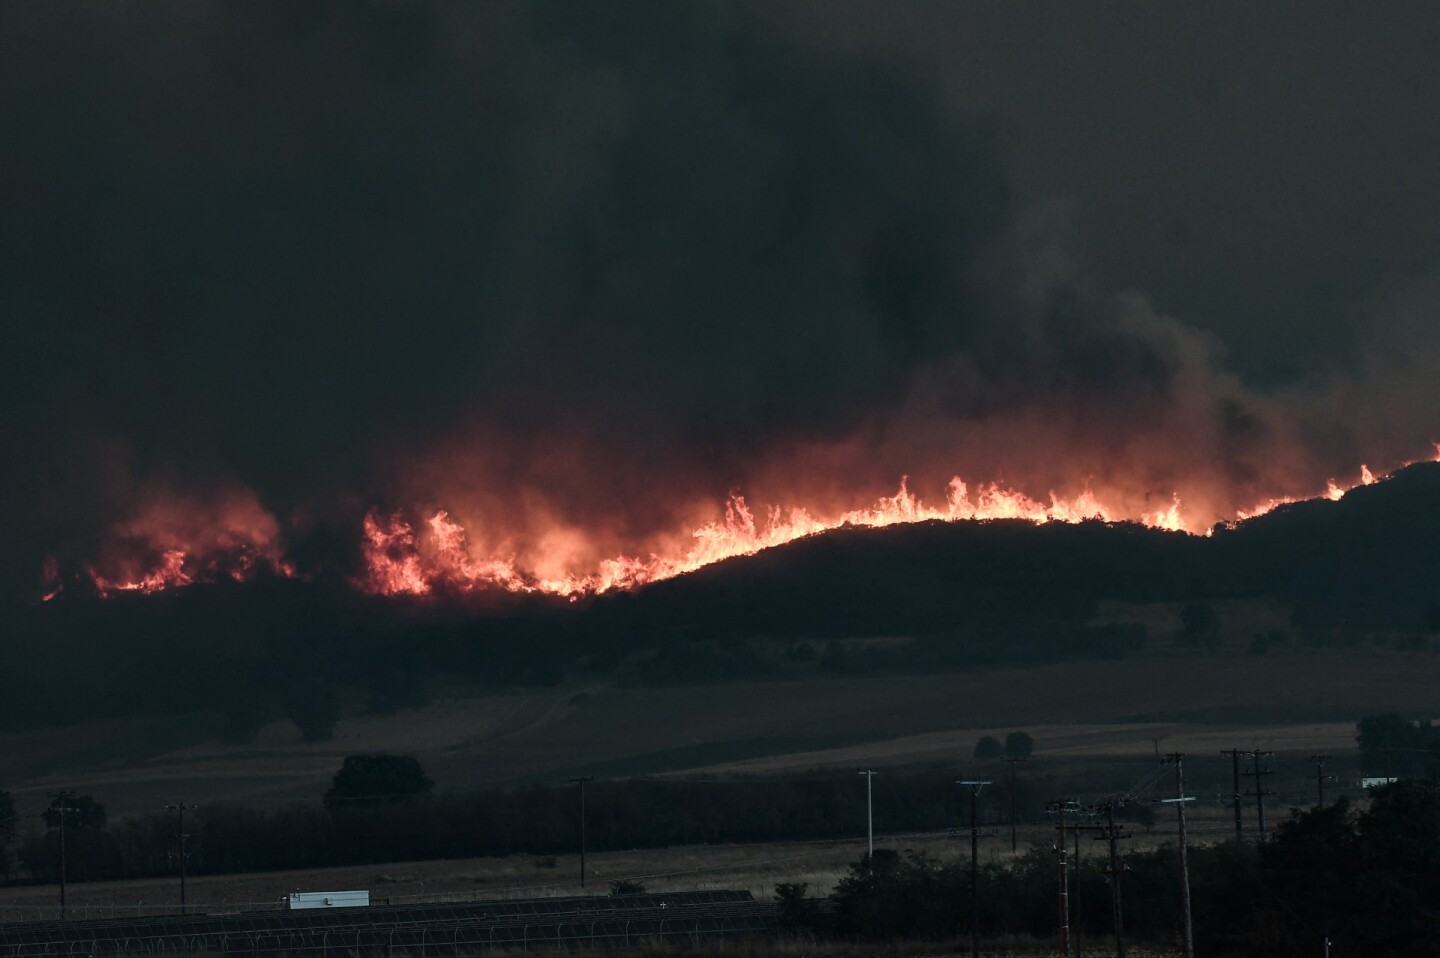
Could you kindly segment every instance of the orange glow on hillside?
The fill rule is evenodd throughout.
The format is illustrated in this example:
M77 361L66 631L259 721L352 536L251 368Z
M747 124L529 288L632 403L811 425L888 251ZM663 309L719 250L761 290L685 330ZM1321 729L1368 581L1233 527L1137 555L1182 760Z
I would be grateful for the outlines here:
M1209 535L1212 512L1190 515L1179 494L1171 494L1163 508L1086 489L1071 498L1051 493L1042 500L996 482L972 485L956 476L948 482L942 502L925 502L902 477L897 491L858 508L833 509L797 504L755 506L739 493L730 495L716 517L664 538L653 536L606 556L589 530L556 522L511 546L502 529L474 524L469 528L445 508L426 509L418 521L414 513L369 510L363 518L361 536L362 573L354 585L363 592L384 596L428 596L490 591L578 596L639 587L832 530L847 527L878 528L907 523L1012 520L1036 523L1131 522L1184 534ZM285 556L280 523L244 490L207 501L183 497L158 497L128 521L115 527L100 559L82 567L82 576L101 598L132 591L147 594L218 580L246 581L261 572L292 578L297 572ZM1369 466L1361 464L1356 481L1347 485L1333 479L1313 498L1340 499L1350 489L1377 481ZM40 599L50 601L65 592L58 560L44 562ZM1304 497L1278 497L1236 512L1230 523L1257 517ZM486 541L503 543L499 548L476 545Z
M478 556L470 549L468 531L445 510L438 510L423 524L429 529L418 535L401 514L385 515L373 510L364 519L366 574L358 587L377 595L420 595L487 590L546 593L571 596L634 588L680 575L729 558L747 555L841 527L877 528L906 523L1018 519L1035 523L1127 520L1168 531L1205 535L1211 530L1188 519L1180 496L1173 495L1167 508L1131 514L1106 503L1089 489L1070 499L1052 493L1043 502L994 482L972 488L957 476L949 481L945 503L930 505L912 493L903 477L895 495L882 497L869 506L836 513L822 512L801 506L770 506L755 510L742 495L732 494L724 504L723 517L694 528L679 544L601 560L591 570L550 576L527 570L555 565L542 554ZM1295 499L1273 499L1235 516L1237 521L1257 516ZM1325 496L1338 499L1345 491L1331 479ZM1370 484L1375 477L1362 465L1359 484Z
M84 565L83 575L101 598L129 592L151 594L204 582L225 580L246 581L262 570L287 578L296 572L285 558L279 524L251 492L238 490L205 501L188 496L158 495L128 520L115 526L98 559ZM50 601L65 591L58 561L47 559L43 571L42 600Z

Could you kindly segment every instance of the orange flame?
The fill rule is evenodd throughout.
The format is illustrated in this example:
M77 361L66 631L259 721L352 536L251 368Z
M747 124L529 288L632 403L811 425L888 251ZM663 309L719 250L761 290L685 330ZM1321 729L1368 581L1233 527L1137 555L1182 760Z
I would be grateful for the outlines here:
M831 512L795 505L754 508L737 492L724 501L722 517L700 524L679 539L657 541L637 554L620 554L593 561L587 572L578 558L589 544L585 532L558 528L520 555L502 549L486 555L472 544L470 532L445 509L437 509L416 528L402 513L367 512L363 521L362 552L365 572L355 585L365 592L384 596L450 594L486 590L578 596L634 588L678 576L729 558L748 555L842 527L876 528L907 523L1013 519L1031 522L1134 521L1152 528L1203 536L1213 531L1188 515L1176 493L1163 509L1125 509L1087 489L1070 498L1051 492L1044 503L994 481L972 487L958 476L949 481L943 504L930 505L914 494L903 476L896 492L865 507ZM283 557L277 521L247 492L205 505L183 499L161 499L116 532L132 549L107 565L86 567L100 596L132 591L146 594L226 577L242 582L263 567L278 575L295 576L295 570ZM1377 481L1368 465L1361 465L1358 481L1346 487L1331 479L1320 496L1337 501L1350 489ZM1257 517L1301 498L1283 496L1235 513L1236 522ZM47 601L62 593L56 562L46 560L42 598Z
M249 491L238 491L203 500L185 496L156 496L127 521L113 527L101 560L86 565L84 571L98 596L106 597L125 592L153 593L223 579L246 581L261 569L290 578L297 572L284 558L279 523ZM42 600L51 601L64 591L59 562L52 558L45 562Z
M911 492L904 476L895 495L880 498L869 507L822 515L798 506L770 506L757 513L742 495L732 494L724 504L723 518L695 527L681 546L651 551L647 556L619 555L599 561L591 572L547 576L524 570L514 554L477 558L470 549L465 528L440 509L427 522L429 533L417 539L400 515L382 517L372 511L365 519L367 574L358 584L364 591L384 595L426 595L438 588L462 592L491 589L575 596L638 587L693 571L729 558L747 555L845 526L876 528L905 523L1021 519L1031 523L1134 520L1148 527L1195 535L1210 535L1211 528L1193 526L1178 495L1172 495L1168 507L1132 515L1105 503L1089 489L1069 499L1051 492L1046 503L994 482L973 488L958 476L949 481L945 505L930 506ZM1330 479L1322 496L1336 501L1350 489L1377 481L1368 466L1362 464L1358 481L1345 487ZM1236 514L1234 522L1257 517L1301 497L1274 498Z

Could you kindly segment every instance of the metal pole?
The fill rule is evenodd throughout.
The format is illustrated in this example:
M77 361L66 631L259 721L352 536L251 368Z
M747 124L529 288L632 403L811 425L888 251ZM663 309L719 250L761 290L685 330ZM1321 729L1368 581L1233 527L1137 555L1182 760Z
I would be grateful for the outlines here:
M872 789L874 770L863 770L858 773L867 777L867 860L873 861L874 850L873 833L873 796Z

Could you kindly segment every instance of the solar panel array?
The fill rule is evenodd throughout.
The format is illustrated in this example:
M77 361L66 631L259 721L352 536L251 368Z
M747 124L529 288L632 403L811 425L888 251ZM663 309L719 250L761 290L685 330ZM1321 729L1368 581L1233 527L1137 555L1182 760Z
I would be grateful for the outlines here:
M225 954L238 955L388 956L463 955L495 951L549 951L588 948L635 947L646 943L691 944L772 932L776 924L776 908L742 891L710 891L624 896L529 899L417 905L59 922L34 922L0 925L0 958L49 955Z

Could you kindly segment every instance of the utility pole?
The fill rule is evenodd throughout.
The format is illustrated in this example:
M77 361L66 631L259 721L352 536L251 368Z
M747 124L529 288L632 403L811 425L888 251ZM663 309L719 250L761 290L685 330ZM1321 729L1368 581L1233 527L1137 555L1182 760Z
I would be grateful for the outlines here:
M1195 798L1184 795L1183 752L1167 753L1166 760L1176 766L1176 798L1161 800L1165 803L1172 803L1176 805L1178 814L1178 840L1180 869L1183 900L1185 958L1194 958L1192 914L1188 866L1185 804Z
M971 873L971 924L972 958L979 958L978 858L978 795L984 786L991 784L989 780L964 780L957 783L970 789Z
M64 920L66 916L66 887L67 883L66 864L66 821L68 814L76 809L68 803L76 794L73 790L64 789L47 792L47 797L54 799L51 808L57 811L59 819L59 853L60 875L59 898L60 919Z
M867 780L867 862L873 871L874 842L873 837L873 794L872 787L875 770L861 770L859 774L865 776Z
M578 784L580 804L579 813L580 851L580 882L582 889L586 886L586 812L585 789L586 782L594 781L593 777L580 777L569 780L573 783Z
M1232 759L1233 793L1232 799L1234 815L1235 833L1237 842L1243 841L1242 826L1242 800L1240 763L1240 756L1246 754L1243 750L1232 749L1230 750L1222 750L1220 754L1229 755Z
M1083 958L1083 919L1081 905L1081 869L1082 865L1081 832L1106 832L1106 826L1092 823L1084 824L1077 822L1071 826L1074 835L1074 863L1072 869L1074 880L1074 888L1071 898L1072 928L1075 958ZM1082 808L1075 805L1076 813L1083 812L1092 818L1096 810L1094 807Z
M1069 958L1069 921L1070 917L1069 902L1068 871L1065 814L1069 803L1065 801L1057 801L1050 804L1050 808L1057 812L1057 840L1054 847L1057 855L1058 889L1059 958Z
M1025 761L1025 758L1007 757L1002 760L1009 763L1010 769L1009 779L1010 789L1010 823L1012 854L1017 852L1018 848L1017 828L1018 812L1018 800L1016 788L1016 764Z
M1324 769L1326 762L1332 757L1328 755L1312 755L1311 758L1316 764L1317 804L1318 808L1324 808L1324 784L1325 780Z
M1255 789L1246 793L1255 797L1257 802L1257 817L1259 834L1263 837L1266 831L1264 812L1264 797L1274 793L1263 787L1263 777L1273 774L1271 769L1260 765L1262 757L1269 757L1272 753L1255 750L1250 753L1253 761L1253 771L1249 771L1244 774L1255 779Z
M1131 836L1116 827L1114 815L1115 803L1107 802L1103 807L1108 822L1094 839L1108 841L1109 862L1105 870L1109 877L1112 889L1112 919L1116 941L1116 958L1125 958L1123 930L1123 913L1121 891L1121 875L1126 868L1119 863L1117 844L1119 840L1127 839Z
M1077 823L1074 827L1075 857L1073 869L1074 881L1074 890L1072 896L1072 906L1074 917L1073 935L1075 947L1075 958L1083 958L1083 921L1081 911L1081 856L1080 833L1084 827Z
M177 833L179 849L180 887L180 914L186 914L186 866L188 834L184 830L184 814L186 810L194 808L181 801L180 803L166 806L168 810L176 811L178 816Z

